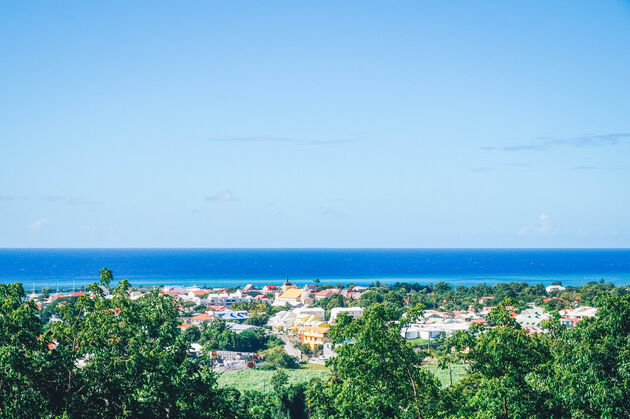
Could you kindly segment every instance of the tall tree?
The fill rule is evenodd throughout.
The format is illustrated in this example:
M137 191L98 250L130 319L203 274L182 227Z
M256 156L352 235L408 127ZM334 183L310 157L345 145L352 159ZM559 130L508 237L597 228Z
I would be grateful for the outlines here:
M438 410L440 389L437 379L422 366L423 353L414 351L401 336L401 323L397 322L391 312L380 304L375 304L361 317L355 320L344 314L340 315L330 331L332 342L340 346L336 347L337 356L330 360L331 377L324 385L314 385L309 397L312 409L316 414L322 416L363 418L388 417L434 417Z
M41 323L37 314L37 310L32 302L24 302L25 293L21 284L0 284L0 417L39 417L41 406L45 404L38 382L38 370L42 363L42 356L44 348L39 337L41 333Z

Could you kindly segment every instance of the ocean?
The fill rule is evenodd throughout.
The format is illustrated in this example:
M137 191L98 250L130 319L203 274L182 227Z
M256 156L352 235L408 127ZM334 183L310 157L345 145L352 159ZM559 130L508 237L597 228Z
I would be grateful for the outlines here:
M128 279L133 286L178 285L208 287L242 286L250 282L260 287L266 284L279 284L287 278L293 283L300 285L313 283L316 278L322 283L368 285L377 281L386 284L398 282L414 282L426 284L444 281L454 285L495 284L501 282L549 283L560 280L564 285L581 285L587 282L603 280L620 285L630 284L630 249L0 249L0 283L21 282L25 288L79 288L97 280L100 268L107 267L113 271L115 280Z

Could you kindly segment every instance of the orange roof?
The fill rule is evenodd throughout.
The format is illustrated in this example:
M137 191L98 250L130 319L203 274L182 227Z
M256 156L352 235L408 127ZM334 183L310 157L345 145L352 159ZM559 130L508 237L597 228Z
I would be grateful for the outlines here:
M77 297L86 295L86 293L84 292L71 292L70 294L71 296L75 296Z
M202 313L191 318L191 320L202 321L212 320L215 317L205 313Z
M191 292L195 295L204 295L209 293L209 291L207 290L201 289L203 290L195 290Z
M182 324L177 326L177 328L185 328L192 327L192 325L190 324L182 323Z

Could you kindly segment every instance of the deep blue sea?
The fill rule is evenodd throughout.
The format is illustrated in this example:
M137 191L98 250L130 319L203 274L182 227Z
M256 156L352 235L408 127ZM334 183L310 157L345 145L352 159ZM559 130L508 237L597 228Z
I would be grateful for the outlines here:
M630 249L294 249L0 249L0 283L22 282L27 289L44 287L77 288L98 280L99 268L106 267L112 270L116 280L127 279L134 285L193 285L210 287L255 284L279 284L286 278L299 285L312 282L317 277L322 283L367 285L376 281L389 284L399 281L416 282L424 284L445 281L454 285L471 285L484 282L488 284L516 281L548 284L559 279L565 285L578 285L602 279L619 285L630 284Z

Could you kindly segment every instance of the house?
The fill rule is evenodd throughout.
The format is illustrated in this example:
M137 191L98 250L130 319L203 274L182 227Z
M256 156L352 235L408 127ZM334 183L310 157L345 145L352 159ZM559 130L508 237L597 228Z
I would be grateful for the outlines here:
M595 317L597 312L597 308L586 306L581 306L573 309L559 310L559 314L563 317L582 319L586 317Z
M267 325L271 327L275 330L280 330L284 329L286 330L292 327L295 320L297 316L293 311L280 311L274 315L269 318Z
M243 333L241 332L253 330L260 328L258 326L241 324L235 323L230 323L228 324L227 325L227 329L231 330L238 334Z
M529 308L524 310L514 318L520 325L524 327L529 326L540 326L543 320L551 320L551 316L547 313L545 313L543 309L539 307Z
M208 322L213 320L215 316L206 313L202 313L190 318L189 320L189 324L196 325L200 325L204 323L204 322Z
M401 335L407 339L413 339L417 338L424 339L433 339L443 335L447 337L452 336L456 331L468 329L470 325L469 323L458 321L448 320L440 323L414 324L401 330Z
M264 295L261 290L256 287L252 284L248 284L240 290L240 292L242 296L246 296L255 297L259 295Z
M214 316L217 316L224 320L244 320L250 317L247 311L235 311L228 309L226 309L226 310L214 312Z
M310 315L318 317L321 319L323 319L325 315L325 311L324 308L318 307L303 307L294 310L297 316L308 315Z
M300 333L300 342L308 346L312 349L320 345L322 345L330 340L327 335L330 327L318 326L310 326L302 329Z
M281 289L278 287L274 285L266 285L260 290L264 293L277 293L281 292Z
M401 335L406 339L425 339L425 340L438 338L441 333L439 330L435 330L417 325L413 325L408 327L401 330Z
M337 294L341 291L340 290L336 288L329 288L315 293L315 298L316 300L320 300L324 298L329 298L333 295Z
M199 304L210 305L221 305L229 307L233 304L239 302L250 302L252 299L252 297L246 295L242 295L240 291L230 294L224 293L214 294L210 294L204 299L200 300Z
M363 307L338 307L331 309L330 320L332 324L340 313L344 313L353 318L357 318L361 317L364 311Z
M550 285L545 288L547 293L551 293L552 292L565 290L566 288L561 285Z
M188 292L187 296L193 298L195 297L202 298L211 292L211 290L201 289L195 289L197 290L192 290Z

